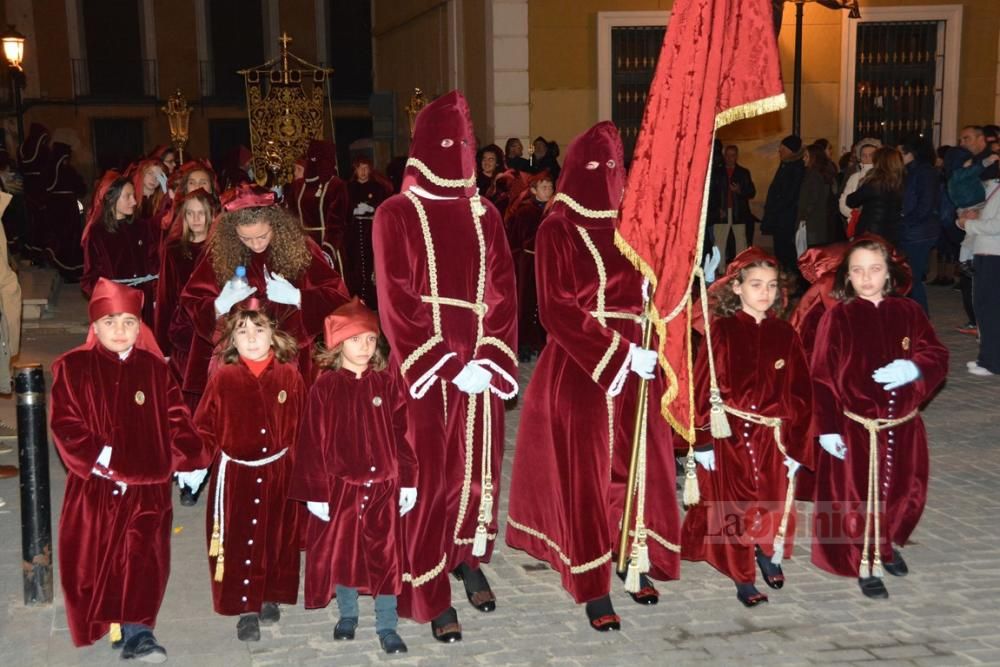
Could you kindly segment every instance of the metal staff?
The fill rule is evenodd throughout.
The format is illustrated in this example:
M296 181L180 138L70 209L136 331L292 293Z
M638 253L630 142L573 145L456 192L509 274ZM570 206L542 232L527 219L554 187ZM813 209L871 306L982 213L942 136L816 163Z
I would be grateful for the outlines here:
M641 442L642 426L647 416L648 380L640 378L638 392L638 402L635 415L629 468L617 564L617 571L623 574L626 570L628 557L629 531L630 519L633 507L633 498L635 494L638 460ZM652 321L648 309L644 319L642 335L642 347L648 350L652 340Z

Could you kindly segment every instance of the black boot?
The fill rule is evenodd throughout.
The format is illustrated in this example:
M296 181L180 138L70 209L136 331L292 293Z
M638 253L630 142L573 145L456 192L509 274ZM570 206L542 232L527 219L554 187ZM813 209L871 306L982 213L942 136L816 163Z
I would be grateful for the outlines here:
M892 549L893 559L892 561L883 563L884 570L893 576L902 577L908 575L908 567L899 550L894 547Z
M449 607L447 610L431 621L432 635L436 640L445 643L454 643L462 640L461 626L458 621L457 611L453 607Z
M600 632L617 631L621 630L621 624L620 617L615 613L609 594L586 603L586 612L590 626L595 630Z
M237 638L241 641L247 642L252 641L256 642L260 640L260 624L258 614L253 613L251 614L245 614L241 615L237 624Z
M640 574L640 590L634 593L628 592L633 601L641 605L658 605L659 595L651 580L644 574ZM627 577L627 567L625 573L616 571L617 576L624 582Z
M859 578L859 585L863 594L867 597L875 599L886 599L890 596L881 578L872 576Z
M482 612L491 612L496 610L496 599L485 576L480 568L474 569L463 563L453 571L454 576L463 582L468 600L473 607Z
M755 548L756 560L764 580L767 586L773 589L782 589L784 582L784 576L781 566L774 564L762 551L758 544Z
M768 602L768 596L760 592L753 583L736 584L738 600L746 607L751 608Z

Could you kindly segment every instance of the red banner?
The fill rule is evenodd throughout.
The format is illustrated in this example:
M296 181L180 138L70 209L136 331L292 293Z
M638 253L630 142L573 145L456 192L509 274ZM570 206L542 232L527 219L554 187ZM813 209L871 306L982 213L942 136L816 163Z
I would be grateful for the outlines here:
M660 409L673 428L690 442L693 438L690 319L692 283L698 273L703 241L711 155L716 128L735 121L774 111L786 106L770 0L675 0L650 92L628 179L616 244L652 284L652 317L659 336L659 360L670 381Z

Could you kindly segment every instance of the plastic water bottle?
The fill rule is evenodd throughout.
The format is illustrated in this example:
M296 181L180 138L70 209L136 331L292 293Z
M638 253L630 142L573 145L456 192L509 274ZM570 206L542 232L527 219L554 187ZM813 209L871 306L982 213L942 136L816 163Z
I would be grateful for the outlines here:
M248 288L249 284L246 278L246 268L242 265L238 265L235 269L234 275L229 282L233 288Z

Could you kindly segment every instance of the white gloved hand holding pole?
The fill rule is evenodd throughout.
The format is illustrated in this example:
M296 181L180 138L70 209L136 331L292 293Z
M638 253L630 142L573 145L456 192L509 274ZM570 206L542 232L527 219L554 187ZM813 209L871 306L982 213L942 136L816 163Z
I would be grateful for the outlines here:
M639 347L633 343L630 347L630 370L638 375L643 379L650 380L654 378L655 371L657 360L657 352Z

